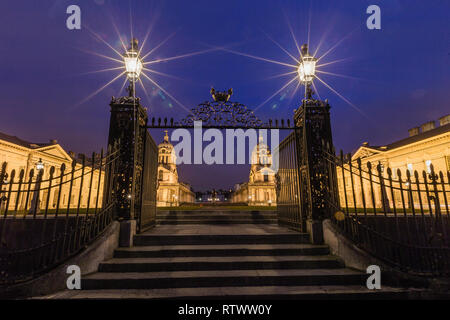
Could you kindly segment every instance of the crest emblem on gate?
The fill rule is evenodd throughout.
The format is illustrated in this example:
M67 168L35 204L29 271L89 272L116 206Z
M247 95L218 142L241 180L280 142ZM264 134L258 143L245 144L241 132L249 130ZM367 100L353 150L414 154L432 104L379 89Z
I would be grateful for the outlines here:
M243 104L229 101L230 98L233 93L232 88L224 92L220 92L212 88L210 92L213 99L213 101L207 101L198 105L196 108L191 109L191 114L179 122L182 126L193 126L195 121L201 121L203 126L234 127L240 127L259 128L265 125L260 119L256 117L253 111Z

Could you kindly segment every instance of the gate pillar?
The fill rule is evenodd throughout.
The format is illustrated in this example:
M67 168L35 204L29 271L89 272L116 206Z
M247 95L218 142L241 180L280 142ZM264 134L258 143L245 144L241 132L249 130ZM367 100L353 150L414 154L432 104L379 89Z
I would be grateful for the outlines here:
M306 228L311 238L311 242L319 244L323 242L323 231L322 224L323 220L329 217L335 209L337 198L336 193L336 172L335 165L326 160L325 152L333 149L333 145L330 118L330 106L327 100L324 101L313 99L310 92L306 98L302 100L302 104L295 112L294 117L294 121L299 132L296 136L297 141L298 163L300 175L299 174L300 195L303 203L302 210L302 215L306 222Z
M110 104L111 110L108 143L109 147L117 143L120 145L120 154L117 167L113 169L115 180L113 190L116 201L117 215L120 222L121 220L121 246L128 246L132 245L132 238L136 231L136 221L139 217L142 203L142 187L144 155L144 149L146 136L147 114L146 109L141 106L139 98L130 95L118 98L112 97Z

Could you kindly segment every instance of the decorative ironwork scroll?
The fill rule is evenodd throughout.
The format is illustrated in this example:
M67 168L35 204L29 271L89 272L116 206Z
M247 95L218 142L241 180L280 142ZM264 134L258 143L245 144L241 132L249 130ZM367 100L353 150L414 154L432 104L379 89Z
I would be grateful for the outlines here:
M261 127L265 125L260 119L255 116L253 111L249 109L243 104L235 102L230 102L229 99L232 94L232 89L229 89L228 92L217 92L212 87L211 92L214 101L206 102L200 104L195 108L191 109L191 114L182 120L177 124L184 126L193 126L195 121L202 121L202 126L233 127Z

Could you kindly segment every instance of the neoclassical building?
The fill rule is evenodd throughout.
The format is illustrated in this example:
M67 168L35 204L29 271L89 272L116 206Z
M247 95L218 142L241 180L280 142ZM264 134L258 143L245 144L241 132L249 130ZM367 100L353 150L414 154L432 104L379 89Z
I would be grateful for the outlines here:
M100 207L102 203L103 187L103 181L104 175L102 170L100 189L97 193L99 174L99 170L94 170L92 181L91 196L89 197L89 188L88 188L90 176L90 169L85 169L83 187L80 199L81 171L81 159L72 152L67 152L58 144L56 140L51 140L47 143L33 143L4 133L0 133L0 164L7 163L6 169L6 173L11 174L12 170L15 170L16 174L15 182L17 182L20 171L24 169L24 176L28 178L31 170L33 169L36 175L38 163L43 166L43 180L48 180L51 166L55 168L54 178L60 176L60 168L63 163L66 167L66 173L70 171L72 162L76 160L75 172L71 195L69 200L69 183L64 183L61 190L60 207L65 207L76 208L80 200L80 208L86 208L90 199L89 207L94 208L97 203ZM39 196L40 209L45 209L47 199L49 199L48 209L52 209L56 207L59 189L54 187L50 193L50 198L48 198L48 190L44 182L41 187L47 190L42 190ZM25 208L26 196L22 186L18 209L21 210ZM14 185L10 201L9 209L12 209L16 202L17 186ZM9 178L3 183L2 190L3 195L8 187ZM0 209L5 209L5 202L0 203ZM30 208L31 199L30 198L26 208ZM69 177L67 175L65 182Z
M430 173L432 165L436 173L443 172L445 177L450 168L450 114L439 119L439 123L437 127L434 120L409 130L409 137L400 140L383 146L373 146L365 141L352 156L353 172L356 172L358 157L361 161L363 172L363 192L361 186L359 176L353 174L355 193L356 207L363 207L362 195L364 191L366 206L372 208L374 199L376 207L382 208L382 190L377 183L379 181L377 167L379 163L384 178L389 178L385 168L391 168L396 206L400 207L402 200L398 183L398 169L405 189L409 187L407 180L407 170L411 174L412 188L416 190L414 172L419 172L419 181L423 180L422 172ZM347 200L349 207L354 207L354 202L351 187L351 178L348 163L345 167L343 178L341 167L337 168L338 185L341 204L345 204L345 194L347 194ZM418 192L412 192L412 199L408 199L408 193L404 191L404 199L408 206L412 204L419 205ZM370 190L370 182L367 167L369 161L372 165L372 176L374 183L374 190L373 199ZM390 190L384 197L388 199L390 207L394 206ZM428 208L428 201L422 189L422 201L424 207ZM344 181L346 190L344 194ZM441 204L446 203L441 200Z
M157 206L161 207L172 206L178 206L183 203L191 203L195 202L195 195L192 191L189 184L183 183L178 181L178 176L176 164L176 157L173 145L170 143L167 130L165 132L164 141L158 145L158 173Z
M239 184L235 186L235 190L232 195L231 202L236 203L248 203L248 205L259 206L276 206L275 176L275 172L271 169L272 161L272 156L267 145L263 143L262 137L260 135L259 142L252 152L250 173L249 174L249 181L246 183Z

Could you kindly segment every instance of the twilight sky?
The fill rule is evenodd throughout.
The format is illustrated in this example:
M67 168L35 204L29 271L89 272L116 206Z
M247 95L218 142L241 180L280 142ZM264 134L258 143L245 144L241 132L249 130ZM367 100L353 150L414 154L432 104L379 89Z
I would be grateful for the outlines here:
M347 152L353 151L364 141L377 145L384 145L407 136L407 129L450 113L450 81L450 30L449 23L450 1L389 0L383 1L300 1L234 0L224 1L206 0L184 1L114 0L24 0L20 1L2 0L0 4L0 59L0 82L1 102L0 131L35 142L57 139L66 150L90 153L106 146L109 120L109 103L111 96L118 96L124 78L120 78L105 89L86 101L89 96L120 73L116 70L98 73L92 71L117 67L117 63L98 55L120 58L113 50L93 36L92 30L119 52L123 52L113 21L126 43L130 38L130 23L135 37L142 40L150 27L154 25L142 52L148 52L175 32L171 38L150 55L149 59L167 58L220 47L285 63L293 63L292 59L269 38L274 39L293 56L299 56L290 32L289 22L300 45L308 40L308 21L311 16L310 51L314 52L321 41L317 56L321 56L343 39L320 63L344 59L340 62L324 66L321 70L346 77L320 74L321 78L362 112L357 110L319 82L315 82L321 98L330 100L335 146ZM221 50L201 54L151 65L155 71L173 76L169 77L154 73L151 77L186 107L190 108L210 98L209 90L212 85L218 90L234 89L232 100L249 105L262 120L270 118L291 118L301 99L302 91L294 92L295 82L261 106L264 101L289 81L289 77L272 77L291 71L289 67L245 57ZM195 189L205 190L211 187L228 187L248 179L248 166L226 166L184 165L179 168L180 179L191 183ZM148 80L143 79L148 95L138 86L138 94L149 111L149 116L182 118L187 112ZM82 29L73 31L66 29L66 7L72 4L80 5L82 14ZM367 30L365 9L373 3L381 7L381 30ZM151 132L158 144L162 138L162 132Z

